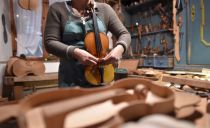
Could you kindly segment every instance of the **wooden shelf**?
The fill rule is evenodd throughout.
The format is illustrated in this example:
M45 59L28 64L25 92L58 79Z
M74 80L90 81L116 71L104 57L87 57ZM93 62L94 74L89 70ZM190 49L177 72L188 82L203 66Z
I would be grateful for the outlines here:
M133 14L134 14L139 11L142 11L149 10L149 8L151 8L155 5L156 5L161 2L162 2L166 3L164 2L168 0L147 0L149 1L140 4L134 5L130 5L129 7L125 7L125 9L128 13Z
M166 33L174 31L172 29L168 29L166 30L161 30L153 32L143 33L142 32L141 36L145 36L154 35L160 33ZM138 37L138 34L132 34L131 37L134 38Z

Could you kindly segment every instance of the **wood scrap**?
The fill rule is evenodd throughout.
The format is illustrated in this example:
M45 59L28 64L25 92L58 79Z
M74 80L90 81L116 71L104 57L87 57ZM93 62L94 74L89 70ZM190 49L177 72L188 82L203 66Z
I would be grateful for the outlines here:
M195 121L196 128L209 128L210 125L209 120L209 113L207 113L207 99L206 98L202 98L201 101L196 108L197 111L203 114L202 115L202 116L196 120Z
M139 61L138 59L123 59L119 62L118 67L119 68L123 68L127 70L128 70L128 72L132 71L137 70Z

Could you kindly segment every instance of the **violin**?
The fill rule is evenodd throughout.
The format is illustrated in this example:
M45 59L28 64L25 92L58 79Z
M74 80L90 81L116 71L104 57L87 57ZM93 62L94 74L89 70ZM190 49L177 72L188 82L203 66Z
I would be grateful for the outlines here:
M103 85L105 85L110 82L114 79L114 68L112 64L104 65L101 60L108 54L109 46L109 42L108 38L105 33L99 32L98 25L95 12L93 8L91 10L92 14L94 30L94 32L88 32L85 37L84 42L85 49L91 54L96 57L99 58L99 61L97 65L95 66L86 66L84 74L86 79L90 84L98 86Z

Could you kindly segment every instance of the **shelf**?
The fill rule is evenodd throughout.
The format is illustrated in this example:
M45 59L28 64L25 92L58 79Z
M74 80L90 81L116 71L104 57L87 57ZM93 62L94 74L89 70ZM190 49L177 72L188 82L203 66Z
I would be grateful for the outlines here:
M165 33L172 32L172 29L169 29L165 30L161 30L153 32L146 33L142 33L141 36L147 36L156 34L161 33ZM138 34L132 34L131 37L133 38L138 37Z
M154 6L155 5L156 5L161 2L164 3L162 2L166 3L163 1L168 1L166 0L149 0L149 1L136 5L130 5L129 7L125 7L125 9L128 13L133 14L139 11L143 11L148 10Z

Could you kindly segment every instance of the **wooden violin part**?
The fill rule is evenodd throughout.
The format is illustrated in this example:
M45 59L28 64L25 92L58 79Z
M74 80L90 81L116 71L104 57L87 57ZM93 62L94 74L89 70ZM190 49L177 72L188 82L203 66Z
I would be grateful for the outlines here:
M11 57L7 63L6 75L21 77L24 76L31 74L36 75L43 75L45 72L45 67L42 61L39 61L29 60L17 57Z
M21 8L28 10L36 10L38 6L38 0L18 0L18 3Z
M40 61L32 61L28 60L18 59L13 65L13 72L15 76L25 76L30 74L37 75L43 75L45 71L45 67L43 63Z

